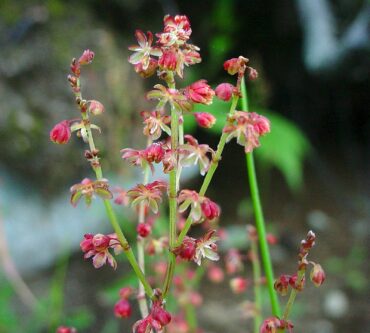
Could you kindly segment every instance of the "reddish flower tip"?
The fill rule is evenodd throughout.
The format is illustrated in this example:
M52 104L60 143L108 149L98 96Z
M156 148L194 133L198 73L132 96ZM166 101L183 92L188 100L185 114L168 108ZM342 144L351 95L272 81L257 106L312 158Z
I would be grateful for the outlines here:
M69 123L67 120L65 120L61 122L57 124L56 124L50 132L50 140L55 143L60 144L66 144L70 140L71 134Z
M198 125L201 127L206 128L212 128L216 121L216 119L212 114L208 113L194 113L194 116Z
M149 224L143 223L139 223L137 227L137 231L140 236L144 238L146 238L151 232L151 226Z
M76 329L72 327L61 326L57 328L56 333L77 333L77 330Z
M312 271L311 269L310 277L311 281L315 284L316 287L320 287L323 283L325 281L326 275L323 269L320 264L314 264Z
M94 52L88 49L86 50L85 50L81 56L78 61L80 65L84 65L89 64L93 61L94 57Z
M224 101L229 101L231 98L233 94L235 87L229 83L221 83L216 87L215 92L216 96L220 99Z

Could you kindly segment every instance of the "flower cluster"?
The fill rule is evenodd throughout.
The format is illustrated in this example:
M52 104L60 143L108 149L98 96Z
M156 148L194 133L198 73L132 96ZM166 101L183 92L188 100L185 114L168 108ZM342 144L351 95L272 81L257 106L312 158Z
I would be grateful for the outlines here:
M169 324L171 320L171 314L165 310L162 302L158 301L155 301L152 306L150 314L141 320L136 322L133 327L133 333L145 333L150 332L154 329L157 332L161 332L165 326Z

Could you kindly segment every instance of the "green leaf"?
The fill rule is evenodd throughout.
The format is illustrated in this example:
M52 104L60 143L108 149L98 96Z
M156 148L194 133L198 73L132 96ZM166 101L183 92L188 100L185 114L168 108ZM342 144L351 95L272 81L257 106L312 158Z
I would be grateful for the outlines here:
M255 111L265 116L271 121L271 132L260 139L261 146L255 150L258 160L267 167L274 166L282 173L291 189L291 190L296 191L302 186L303 180L303 163L305 159L309 154L312 148L307 138L301 130L293 123L282 116L272 112L260 109Z

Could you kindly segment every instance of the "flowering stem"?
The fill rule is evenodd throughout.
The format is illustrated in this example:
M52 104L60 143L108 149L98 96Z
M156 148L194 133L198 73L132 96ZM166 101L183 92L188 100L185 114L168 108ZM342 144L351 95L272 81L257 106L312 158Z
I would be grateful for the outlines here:
M200 196L204 196L208 188L214 174L218 166L219 161L220 161L223 150L226 143L227 133L222 133L217 149L216 153L212 161L208 171L205 177L199 193ZM176 246L182 245L181 244L188 232L193 222L191 218L192 217L188 217L185 223L185 225L180 234L177 240ZM239 97L234 95L228 115L230 116L234 113Z
M298 293L297 289L293 288L292 287L289 298L284 311L282 320L286 321L290 318L289 317L293 304ZM298 283L296 284L300 285L304 277L305 273L305 269L302 269L298 271L297 278Z
M258 333L260 326L262 322L262 306L261 273L261 269L258 251L258 247L257 240L253 239L251 242L252 260L253 277L254 283L254 294L255 298L254 303L255 303L256 313L254 317L254 333Z
M218 163L221 158L222 153L226 143L227 133L222 133L219 143L217 147L217 151L212 161L209 169L206 175L199 193L203 197L207 189L218 166ZM174 268L176 261L176 257L171 251L169 259L169 265L168 267L163 290L163 297L165 298L167 294L172 280ZM192 218L189 216L186 221L184 227L172 247L170 242L170 249L181 245L193 222ZM235 110L238 100L238 96L233 96L233 98L229 113L229 116L233 114Z
M174 169L170 171L169 180L169 246L170 250L173 250L176 240L177 233L176 232L177 208L177 191L179 187L178 168L178 163L176 163ZM179 143L179 114L175 107L171 105L171 149L173 153L177 155L177 150ZM174 272L175 266L175 257L172 252L169 252L169 261L163 288L163 298L165 299L169 291ZM169 80L168 83L169 88L175 89L175 82L173 78L173 73L171 72L172 75Z
M145 291L150 298L153 298L154 294L153 290L150 285L147 281L143 272L140 267L130 246L120 226L115 213L109 200L103 200L107 215L120 243L127 258L139 280L143 284ZM96 150L88 115L87 111L83 112L82 110L81 115L83 120L87 135L90 151ZM103 173L100 164L96 164L93 168L95 172L97 180L103 179ZM75 94L76 100L79 104L82 100L80 92ZM80 82L78 78L78 87L80 87Z
M254 162L253 153L246 153L246 159L250 190L254 211L259 242L260 246L262 262L266 277L272 311L275 316L280 317L280 311L279 302L274 287L274 279L272 266L268 244L266 238L266 232L264 219L261 202L260 201L259 192ZM248 111L248 103L246 87L244 78L243 78L241 87L242 91L242 96L241 100L242 104L242 108L244 111Z
M140 310L142 318L144 318L149 314L148 309L147 302L145 296L145 290L143 285L139 280L138 301ZM137 241L137 247L138 263L141 270L145 275L145 255L144 251L145 245L145 238L138 236ZM145 206L142 202L139 207L139 212L138 223L145 223ZM144 175L143 184L145 185L148 183L149 179L150 168L147 166L144 171ZM147 141L147 147L153 142L149 137Z

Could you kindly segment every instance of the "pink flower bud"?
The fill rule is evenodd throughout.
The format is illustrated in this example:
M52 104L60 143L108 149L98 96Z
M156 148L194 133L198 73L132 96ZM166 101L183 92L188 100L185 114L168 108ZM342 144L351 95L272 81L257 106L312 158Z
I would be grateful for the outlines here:
M78 61L80 65L86 65L91 63L94 57L94 52L88 49L86 50L85 50L81 56Z
M315 285L317 287L321 286L325 280L326 276L326 275L323 269L320 264L314 264L310 274L310 278L311 280Z
M65 120L61 122L57 124L56 124L50 132L50 140L55 143L60 144L66 144L70 140L71 134L69 123L67 120Z
M165 51L159 59L158 62L159 67L164 70L173 71L175 71L177 66L177 55L175 51L170 51Z
M181 258L188 261L193 260L196 252L196 240L190 237L185 237L182 244L178 247L173 250L174 254L178 255Z
M149 163L154 163L152 162L159 163L163 160L165 152L161 144L157 143L153 143L144 150L144 154L145 158Z
M298 276L297 274L293 274L289 279L289 282L290 286L298 291L302 291L304 289L305 285L305 276L304 276L299 280L298 281Z
M209 220L212 220L220 216L220 209L218 205L209 199L205 199L202 203L201 206L202 212L205 217Z
M114 309L114 313L116 317L123 318L127 318L131 316L132 311L130 303L125 299L121 299L115 304Z
M95 234L92 240L95 250L99 251L107 249L109 246L110 241L110 237L102 234Z
M289 283L291 276L289 275L282 275L275 281L274 286L274 288L277 292L283 296L287 294L288 291Z
M139 223L137 227L137 231L140 236L144 238L146 238L151 232L151 226L149 224L143 223Z
M216 121L216 119L212 114L208 113L203 113L203 112L201 113L194 113L194 116L198 125L201 127L206 128L212 128Z
M215 283L221 283L224 279L224 273L222 269L218 266L216 266L212 265L208 270L208 276L209 280Z
M232 290L235 294L239 294L244 292L247 288L249 283L248 284L248 280L240 277L237 277L230 280L230 286Z
M77 330L76 329L72 327L61 326L57 328L56 333L77 333Z
M186 97L195 103L199 103L208 105L212 103L212 100L215 93L214 92L209 85L208 85L206 80L200 80L195 82L189 86L185 89L185 93Z
M121 299L125 299L127 300L131 295L133 291L131 287L123 287L125 288L121 288L119 292L119 295Z
M105 109L104 108L103 104L98 101L94 100L91 100L89 106L88 111L92 113L94 115L99 115L103 113Z
M203 302L203 298L201 294L197 292L191 292L189 296L190 300L189 300L192 305L196 307L199 307Z
M162 327L167 325L171 320L171 317L170 313L163 309L163 307L158 303L154 303L153 308L152 306L151 316L154 320L160 323Z
M216 87L215 92L216 96L220 99L224 101L229 101L231 98L233 94L233 92L235 88L232 84L228 83L221 83Z

